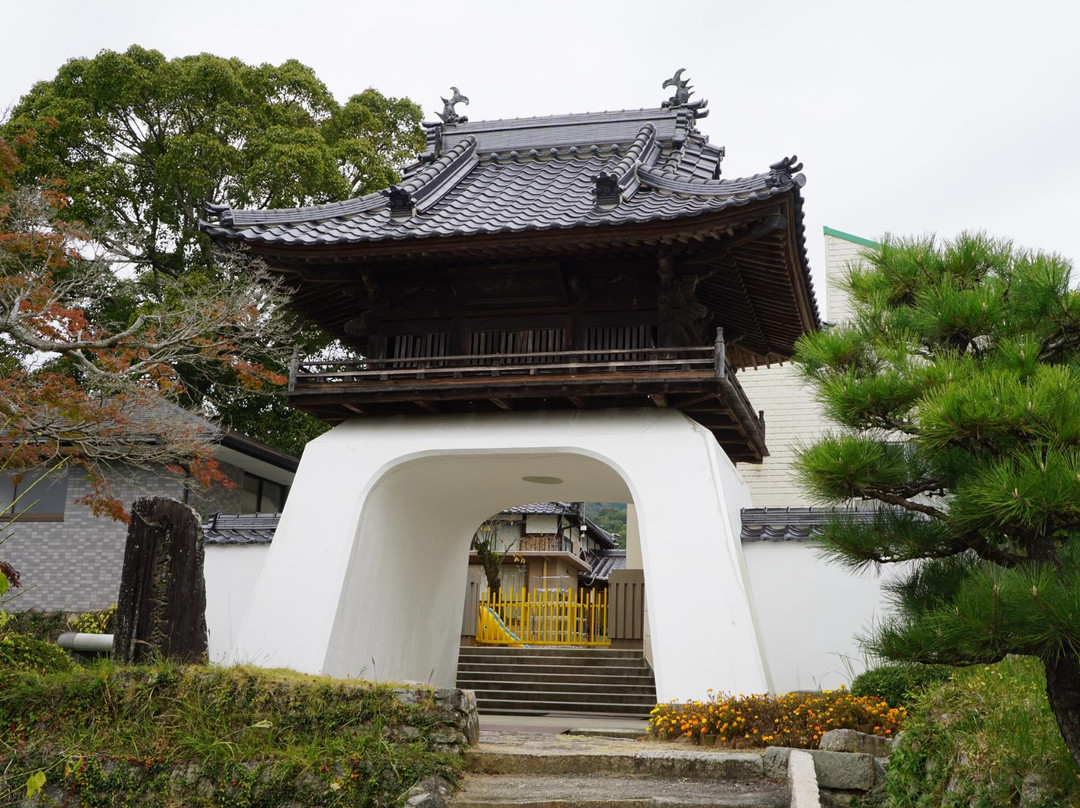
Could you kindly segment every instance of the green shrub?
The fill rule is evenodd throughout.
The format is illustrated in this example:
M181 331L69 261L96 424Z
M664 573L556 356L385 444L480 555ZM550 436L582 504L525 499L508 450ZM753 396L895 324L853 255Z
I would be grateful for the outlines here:
M949 666L908 664L885 664L866 671L855 678L851 686L851 693L857 696L875 696L881 698L893 706L908 706L926 686L947 681L956 669Z
M1053 808L1080 805L1080 774L1065 746L1045 696L1045 681L1041 664L1030 658L1009 658L998 664L957 670L949 681L927 687L910 707L902 738L890 761L886 783L890 808L958 808L962 806L1007 806L1020 804L1021 787L1027 777L1042 778L1044 795L1038 800L1027 797L1026 808Z
M49 673L67 671L73 666L66 654L57 646L17 632L7 631L0 635L0 668L37 673Z
M12 611L7 613L10 620L7 629L31 636L42 641L54 642L60 634L70 630L68 626L69 613L60 611L41 611L34 609L23 611Z

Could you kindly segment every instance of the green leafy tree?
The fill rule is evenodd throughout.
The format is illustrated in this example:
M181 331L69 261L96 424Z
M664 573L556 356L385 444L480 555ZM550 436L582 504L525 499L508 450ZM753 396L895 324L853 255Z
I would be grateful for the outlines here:
M295 61L255 66L207 54L168 60L159 52L134 46L122 53L107 51L66 63L54 79L37 84L19 102L0 131L22 164L16 180L24 185L44 176L63 180L70 203L61 215L88 226L109 257L133 269L140 279L127 296L101 299L89 314L122 323L145 299L166 300L165 278L182 279L190 286L220 278L212 243L197 227L208 203L240 207L284 207L335 201L375 190L396 181L398 167L423 147L419 107L406 99L387 98L371 88L339 104L311 69ZM183 369L190 403L210 401L225 424L271 440L282 449L298 453L304 442L325 428L304 414L281 407L270 393L234 397L237 381L226 371L197 374ZM327 338L308 328L301 336L304 349L317 350ZM16 137L32 130L37 136L27 142Z
M1073 758L1080 758L1080 296L1071 283L1072 264L1059 256L1022 250L982 235L962 235L953 241L893 240L866 254L864 268L850 268L845 281L854 309L851 322L803 337L796 360L840 429L799 453L798 468L807 487L821 500L842 506L868 502L882 506L869 524L838 518L824 532L827 553L856 569L872 563L917 562L889 588L897 611L866 638L870 649L888 659L959 666L995 662L1013 654L1037 657L1045 668L1049 702Z
M584 503L584 514L596 524L602 528L618 537L618 547L625 549L627 532L627 514L626 503Z

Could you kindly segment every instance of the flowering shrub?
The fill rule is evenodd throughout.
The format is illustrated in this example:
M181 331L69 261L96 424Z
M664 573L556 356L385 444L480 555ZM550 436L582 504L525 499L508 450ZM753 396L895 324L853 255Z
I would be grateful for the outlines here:
M876 697L858 697L842 689L815 693L792 693L782 696L755 695L731 697L711 694L707 701L670 702L657 705L651 712L649 732L660 739L674 739L684 735L698 742L712 742L733 748L761 746L781 746L799 748L816 748L823 733L831 729L844 728L890 737L899 731L906 714L904 708L890 708L886 702Z

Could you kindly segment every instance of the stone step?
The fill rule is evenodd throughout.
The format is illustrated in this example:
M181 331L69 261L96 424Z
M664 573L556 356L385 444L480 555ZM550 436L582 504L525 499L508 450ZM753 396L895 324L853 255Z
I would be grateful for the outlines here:
M475 691L480 711L491 714L541 715L554 713L646 717L655 705L655 684L653 676L640 650L560 647L523 648L481 647L460 648L457 686Z
M591 670L577 673L555 666L543 671L522 672L514 671L493 671L489 668L479 666L475 669L461 670L458 678L497 678L505 681L524 680L539 682L610 682L614 684L631 684L652 683L654 679L652 673L637 669L631 670L597 671Z
M620 667L649 668L641 654L636 657L630 656L605 657L565 654L491 654L487 655L477 654L459 654L459 662L463 663L497 665L529 664L568 665L603 667Z
M480 744L465 751L465 769L469 772L493 775L565 775L578 774L624 776L648 776L743 782L772 781L766 778L762 751L735 751L666 742L560 735L540 735L521 732L499 732L481 732Z
M460 646L460 652L461 656L515 656L519 655L536 656L570 656L609 659L642 659L642 651L638 649L625 649L591 648L568 646L506 647L500 646Z
M541 664L525 662L519 663L505 663L501 662L479 663L471 662L459 662L458 669L459 673L490 672L516 676L527 676L535 674L561 674L614 676L627 675L650 675L647 668L636 666L607 666L568 664Z
M482 714L515 714L526 715L565 714L577 714L600 715L647 718L653 705L648 705L623 702L595 701L580 702L557 700L527 702L516 699L487 698L478 692L477 697L478 708Z
M628 681L624 678L618 681L608 681L601 677L588 680L577 678L532 677L527 680L511 680L489 675L474 675L467 678L459 677L457 684L458 688L479 691L497 689L507 691L530 691L537 690L591 694L603 694L608 693L614 696L638 696L650 698L655 705L655 687L651 678Z
M532 776L497 775L468 775L460 789L450 800L451 808L498 808L502 806L547 806L556 805L560 808L643 808L660 804L672 808L700 806L718 806L732 808L777 808L788 805L787 791L783 786L761 781L746 783L718 781L703 781L686 778L560 774Z
M507 699L530 703L560 701L571 703L585 703L601 699L618 703L631 703L642 706L647 705L646 713L655 707L655 698L647 694L602 693L598 694L564 689L534 689L530 688L518 689L498 687L475 691L479 700Z

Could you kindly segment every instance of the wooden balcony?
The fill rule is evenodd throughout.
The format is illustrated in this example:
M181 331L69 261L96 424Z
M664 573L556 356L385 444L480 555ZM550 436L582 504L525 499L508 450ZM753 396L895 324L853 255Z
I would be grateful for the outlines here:
M292 361L288 392L291 405L334 425L354 416L491 411L667 407L679 410L711 430L733 461L758 462L766 455L763 414L755 412L725 357L723 340L718 337L715 345L677 348L647 348L370 359L354 361Z

